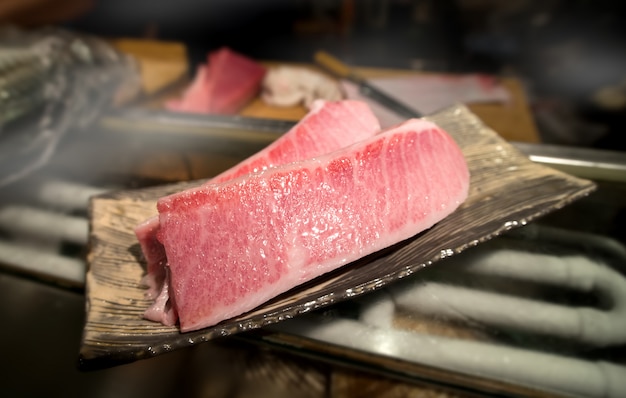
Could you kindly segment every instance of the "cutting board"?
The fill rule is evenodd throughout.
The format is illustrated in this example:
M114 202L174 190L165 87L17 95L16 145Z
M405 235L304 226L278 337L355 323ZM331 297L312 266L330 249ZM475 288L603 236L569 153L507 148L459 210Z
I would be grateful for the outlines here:
M125 39L112 41L117 48L136 58L141 72L144 95L152 95L182 80L191 78L194 71L194 65L188 65L186 48L183 43L141 39ZM510 93L510 100L505 103L479 103L467 105L487 126L495 130L506 140L533 143L537 143L541 140L530 109L524 86L518 79L511 77L502 77L498 82ZM295 121L299 120L308 112L304 106L277 107L269 105L257 97L241 110L240 114L244 116ZM427 73L417 71L399 69L355 67L355 71L366 78L370 79L423 75ZM279 61L262 61L269 68L281 65L309 68L321 73L325 72L311 63L287 63ZM446 76L439 74L428 73L431 75Z

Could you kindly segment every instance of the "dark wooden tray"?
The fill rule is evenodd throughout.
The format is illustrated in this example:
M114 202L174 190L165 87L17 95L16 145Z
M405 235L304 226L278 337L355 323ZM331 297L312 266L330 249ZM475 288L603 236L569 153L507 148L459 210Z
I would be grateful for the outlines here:
M469 198L457 211L430 229L408 240L359 260L292 290L243 315L222 322L215 326L183 334L177 327L167 327L143 319L142 314L149 305L140 282L145 270L133 228L139 223L156 213L155 203L159 197L202 183L196 181L111 193L92 198L90 205L90 240L86 281L86 317L79 355L79 365L84 369L108 367L151 357L220 337L265 326L372 291L407 276L448 256L453 255L564 206L594 191L595 184L532 162L524 155L486 126L464 106L455 106L429 117L452 135L463 149L469 164L471 175L471 186Z

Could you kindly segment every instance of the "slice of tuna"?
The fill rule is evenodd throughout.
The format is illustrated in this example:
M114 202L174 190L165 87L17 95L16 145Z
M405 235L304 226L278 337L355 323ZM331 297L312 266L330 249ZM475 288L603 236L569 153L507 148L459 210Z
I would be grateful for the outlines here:
M181 98L168 101L165 105L167 109L174 111L196 113L229 114L234 114L259 93L266 70L264 66L249 58L225 47L207 54L207 63L199 66L192 82L184 92Z
M348 100L333 102L319 100L314 102L306 116L285 134L261 151L213 178L210 182L222 182L251 172L263 170L274 166L314 157L352 144L372 136L380 131L378 120L365 102ZM148 288L147 297L156 301L145 314L145 318L168 325L174 325L177 319L168 299L167 285L166 254L162 244L155 238L159 227L159 221L157 215L136 227L135 231L147 264L147 272L143 282Z
M165 248L171 274L170 284L182 332L210 326L253 309L281 293L350 262L420 233L452 213L468 196L469 173L463 153L448 134L430 122L414 119L359 143L319 157L272 168L219 184L210 184L162 198L157 204L161 227L158 236Z
M266 70L264 66L249 58L225 47L209 54L208 59L210 67L208 74L209 84L208 89L210 101L209 108L209 113L226 114L234 114L259 93Z
M328 153L371 137L380 132L380 123L366 102L348 100L342 101L335 101L315 100L305 117L285 134L261 151L255 154L210 180L208 183L223 182L247 174L264 170L271 167L306 159Z
M200 65L197 69L194 79L184 92L181 98L172 99L166 102L166 109L174 111L194 113L209 113L210 109L209 98L206 87L208 79L208 65Z

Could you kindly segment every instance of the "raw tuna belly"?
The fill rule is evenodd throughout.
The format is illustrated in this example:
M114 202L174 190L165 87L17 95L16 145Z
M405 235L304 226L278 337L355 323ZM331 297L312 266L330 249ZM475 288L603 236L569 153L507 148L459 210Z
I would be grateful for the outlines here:
M208 75L208 66L204 65L200 65L198 68L194 79L188 88L184 92L182 97L177 99L172 99L166 102L165 107L169 110L174 111L196 113L208 113L210 110L210 100L207 93Z
M185 91L180 99L169 100L166 104L166 108L173 111L197 113L234 114L257 95L260 90L261 84L266 72L266 67L249 58L225 47L210 53L207 57L207 63L199 66L193 81Z
M239 176L278 165L317 156L347 146L375 135L380 131L379 121L365 102L348 100L333 102L318 100L312 106L306 116L285 134L261 151L215 177L210 182L223 182ZM145 318L172 326L177 320L167 303L168 294L163 290L167 275L165 267L167 260L163 245L155 238L159 227L159 220L156 216L135 227L135 232L147 262L147 274L143 281L148 288L147 296L157 301L146 311Z
M208 59L208 63L210 66L208 79L211 83L209 90L210 105L209 109L211 113L224 114L234 114L248 102L257 95L260 90L261 84L266 72L265 67L251 59L235 52L227 48L222 48L209 54Z
M412 120L369 139L320 157L290 164L245 176L220 184L207 185L163 198L158 203L161 228L158 236L165 248L171 273L170 288L178 312L181 332L189 331L212 325L250 310L283 292L352 261L415 235L452 213L468 197L469 173L463 154L450 136L432 123L421 120Z
M157 298L165 278L165 268L167 260L163 246L158 240L156 236L159 226L158 215L145 221L137 226L134 231L140 245L144 259L147 265L146 276L143 282L149 289L146 295L149 298Z
M306 116L289 131L264 149L210 180L208 183L223 182L247 174L260 171L268 168L321 155L350 145L370 137L381 131L379 121L365 102L348 100L335 102L322 100L317 100L312 105Z

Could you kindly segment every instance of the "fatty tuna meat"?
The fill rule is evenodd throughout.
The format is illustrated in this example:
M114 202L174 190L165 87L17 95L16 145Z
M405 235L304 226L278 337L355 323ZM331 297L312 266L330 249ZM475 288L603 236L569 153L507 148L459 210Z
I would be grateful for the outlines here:
M425 120L413 119L370 138L328 154L242 176L223 183L209 184L165 197L158 201L160 228L157 238L164 246L170 271L170 292L179 317L180 331L185 332L213 325L251 310L272 298L301 284L362 257L420 233L451 214L468 197L469 173L464 156L455 142L445 131Z
M210 113L210 99L207 93L206 86L208 77L208 65L200 65L197 69L196 74L194 79L184 92L181 98L172 99L166 102L166 108L173 111L196 113Z
M172 100L166 103L166 108L175 111L197 113L226 114L234 114L259 93L266 71L265 67L253 60L228 48L225 47L207 54L207 64L199 66L195 77L193 81L180 99Z
M272 167L325 154L375 135L380 131L379 122L365 102L349 100L341 101L332 101L318 100L313 103L309 112L296 125L267 147L210 180L208 183L224 182L242 175L263 170ZM159 226L158 216L146 220L134 229L147 264L147 273L143 282L148 288L147 297L155 301L144 314L145 318L168 325L174 325L177 320L177 315L169 300L167 269L167 257L163 246L156 237Z

